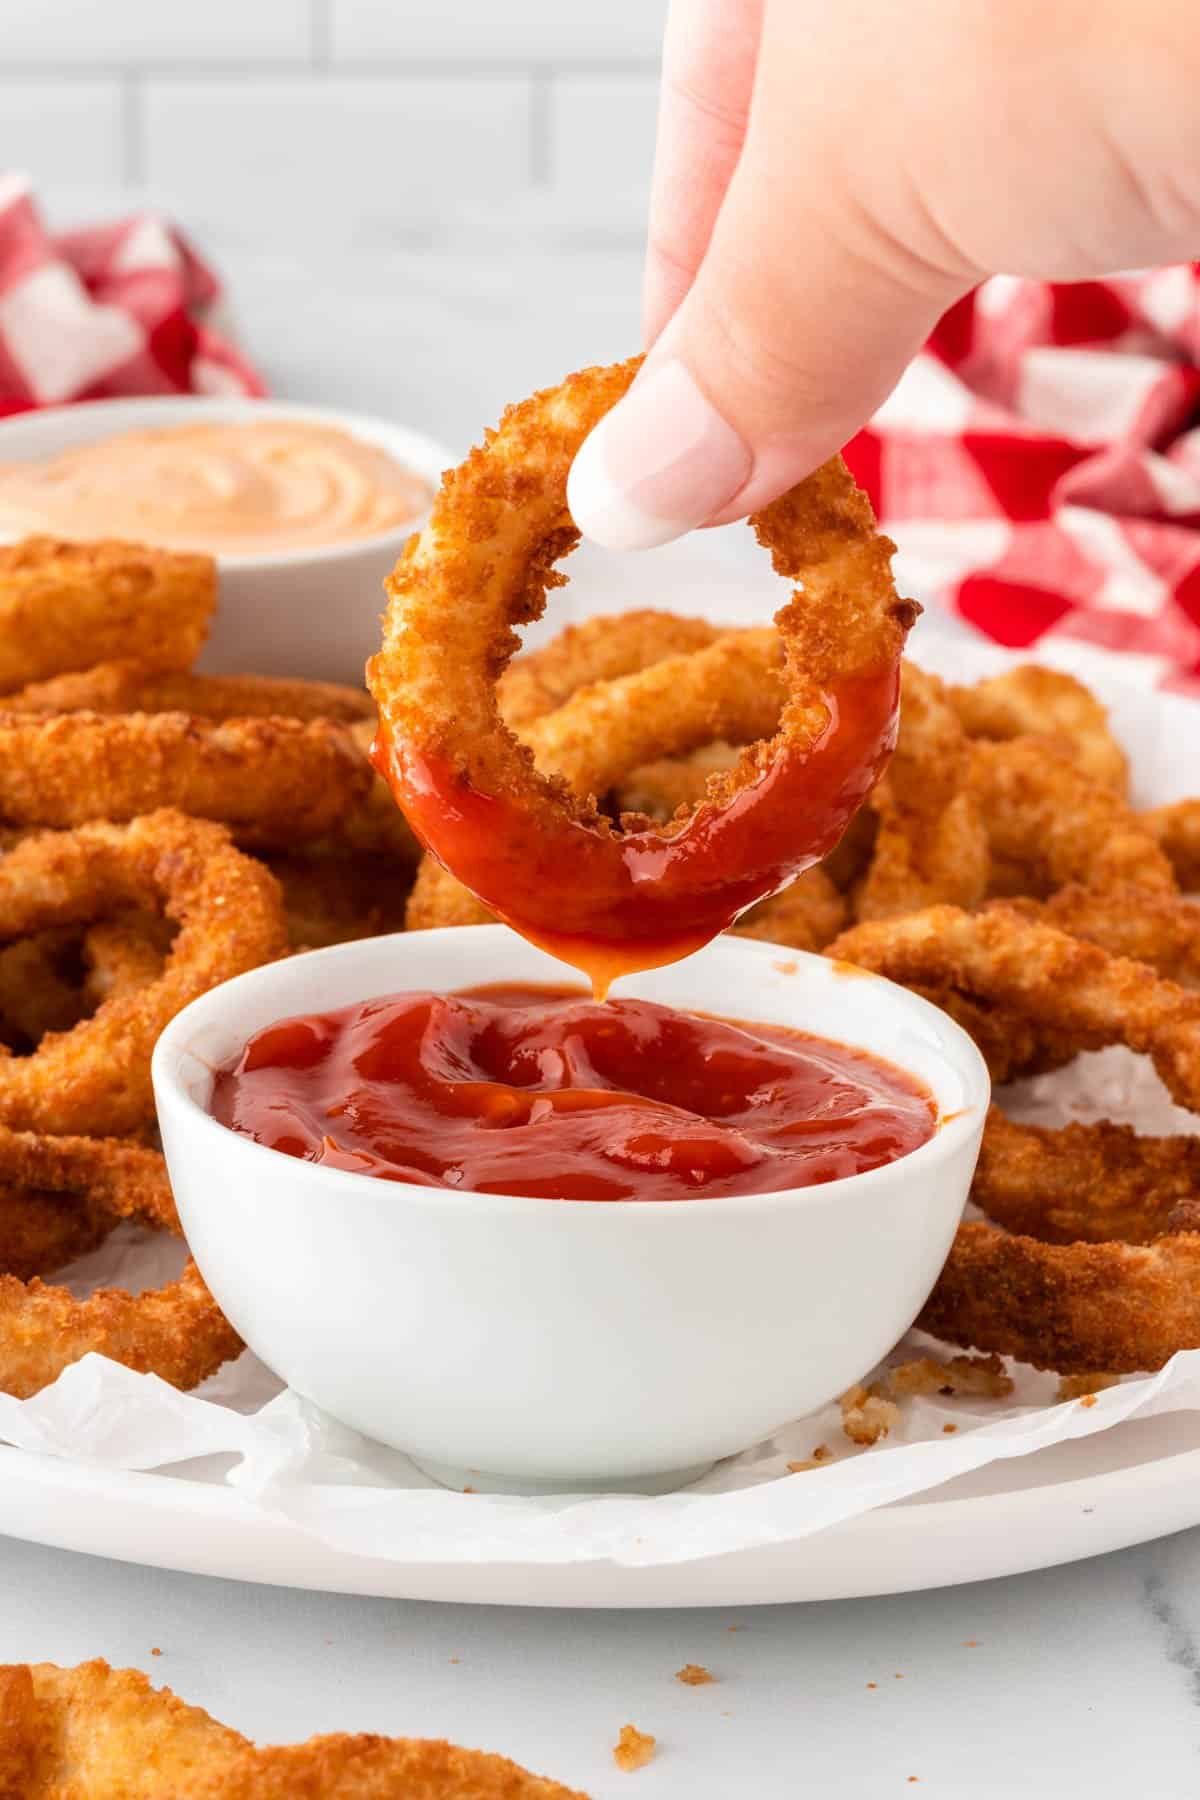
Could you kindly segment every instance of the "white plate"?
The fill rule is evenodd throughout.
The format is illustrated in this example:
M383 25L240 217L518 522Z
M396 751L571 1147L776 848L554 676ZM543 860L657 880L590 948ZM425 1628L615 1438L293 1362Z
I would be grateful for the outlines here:
M9 1448L0 1460L0 1532L41 1543L164 1568L255 1582L398 1598L554 1607L681 1607L823 1600L919 1590L1023 1572L1133 1545L1200 1523L1200 1416L1178 1414L1124 1425L947 1483L932 1496L883 1508L790 1546L770 1546L709 1559L647 1567L626 1567L602 1560L565 1565L472 1562L404 1564L338 1552L295 1525L270 1518L231 1491L197 1479L93 1469Z
M911 1591L1022 1572L1132 1545L1200 1523L1200 1414L1176 1413L1131 1422L1021 1458L995 1463L914 1499L888 1506L787 1546L771 1545L690 1562L625 1567L601 1558L567 1565L468 1560L440 1563L387 1561L337 1550L293 1523L269 1515L221 1484L219 1470L182 1465L171 1475L114 1471L0 1446L0 1532L31 1541L180 1571L303 1588L455 1602L584 1607L681 1607L832 1599ZM1139 741L1135 772L1136 797L1144 805L1195 790L1194 759L1179 756L1179 745L1196 737L1198 716L1193 703L1169 696L1147 698L1095 653L1086 653L1086 677L1112 708L1117 729L1153 717L1153 741ZM917 659L940 672L966 680L1018 660L993 647L960 640L931 621L922 630Z

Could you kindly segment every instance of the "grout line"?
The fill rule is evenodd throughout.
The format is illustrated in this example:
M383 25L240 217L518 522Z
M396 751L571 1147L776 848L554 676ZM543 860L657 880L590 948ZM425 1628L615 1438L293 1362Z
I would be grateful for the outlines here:
M552 133L552 72L543 66L531 70L529 166L530 183L535 189L548 187L551 183L553 154Z
M328 71L332 56L332 23L331 0L309 0L310 10L311 53L314 68Z
M188 60L152 59L132 65L98 59L82 62L6 61L0 74L0 88L18 83L98 80L123 75L179 81L204 81L213 77L246 85L262 79L312 80L316 72L331 80L377 77L520 77L537 71L549 76L576 75L655 77L659 69L656 60L559 58L550 63L529 58L414 58L397 56L320 62L291 59L265 59L257 63L219 58ZM326 57L329 47L314 29L313 56ZM325 0L314 0L319 10L324 10Z
M145 179L144 126L141 84L135 71L126 69L121 78L120 118L122 179L125 185L134 186L141 185Z

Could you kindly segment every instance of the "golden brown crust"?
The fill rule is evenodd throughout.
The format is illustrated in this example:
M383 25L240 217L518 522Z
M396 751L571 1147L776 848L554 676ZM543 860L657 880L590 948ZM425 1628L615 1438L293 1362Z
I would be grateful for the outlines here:
M412 882L411 869L387 857L349 852L343 855L276 856L265 859L281 888L290 944L294 949L312 949L405 929L405 911Z
M348 727L322 720L248 719L215 722L180 713L118 715L74 713L45 717L0 712L0 816L14 824L62 829L102 819L124 821L165 806L232 826L242 842L271 847L288 847L333 833L370 792L371 772Z
M512 730L557 709L581 687L633 673L667 657L703 648L723 634L720 628L705 621L668 612L645 610L595 617L567 627L543 648L520 655L506 668L497 685L498 703L502 715Z
M1081 682L1067 673L1028 663L969 685L951 685L947 690L948 697L969 737L1001 742L1028 735L1050 740L1091 779L1124 797L1128 788L1128 759L1109 728L1107 710Z
M64 924L87 923L121 908L149 908L178 924L179 930L159 978L148 986L111 995L94 1014L63 1034L46 1036L32 1056L0 1060L0 1119L14 1126L50 1131L118 1134L136 1130L154 1114L149 1073L151 1049L163 1027L187 1002L223 980L281 955L287 942L278 887L265 867L234 849L221 827L160 811L122 826L94 822L70 833L44 833L23 842L0 861L0 942Z
M32 684L4 697L3 711L47 715L81 710L103 714L178 712L217 721L245 718L287 718L307 721L325 719L346 723L374 718L374 705L364 690L327 682L242 675L218 676L157 670L137 660L113 660Z
M343 1734L316 1737L301 1745L261 1748L165 1689L155 1690L140 1671L113 1669L99 1660L68 1669L48 1664L0 1666L0 1795L25 1800L184 1800L359 1800L586 1800L586 1796L530 1773L501 1757L460 1748L440 1741Z
M1160 846L1172 864L1179 885L1187 893L1200 893L1200 798L1188 798L1162 806L1142 815L1141 822Z
M1169 861L1140 820L1117 794L1087 777L1063 751L1047 740L1024 737L1003 743L978 742L973 746L971 785L983 817L992 854L992 892L1044 898L1072 882L1097 889L1125 886L1171 893L1177 889Z
M77 544L39 535L0 549L0 694L108 659L136 655L147 667L179 671L190 667L205 640L216 600L216 569L212 557L163 551L121 542Z
M792 949L815 952L822 950L845 928L848 904L823 869L817 866L800 875L787 889L749 909L732 929L735 934L774 943Z

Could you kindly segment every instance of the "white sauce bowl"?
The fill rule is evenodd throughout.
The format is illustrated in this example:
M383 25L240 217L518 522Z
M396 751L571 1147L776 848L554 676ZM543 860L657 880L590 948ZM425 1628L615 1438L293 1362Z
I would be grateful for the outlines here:
M213 1068L236 1056L250 1034L278 1019L410 989L449 991L486 982L563 982L563 967L500 926L422 932L350 943L263 967L199 997L167 1027L154 1053L153 1078L166 1157L187 1241L217 1300L251 1348L294 1389L343 1422L408 1453L437 1480L482 1491L668 1490L830 1400L877 1363L913 1321L939 1274L968 1193L989 1100L988 1072L973 1041L939 1009L881 978L822 959L727 935L683 963L621 983L621 993L750 1021L774 1021L864 1048L920 1076L934 1095L940 1124L931 1140L894 1164L821 1186L734 1198L607 1204L488 1195L387 1182L290 1158L231 1131L208 1115Z
M362 685L364 662L378 648L384 583L411 532L423 525L427 512L398 528L373 537L337 542L326 547L241 554L218 553L219 593L217 616L198 667L207 672L313 677ZM266 400L174 396L96 401L41 410L0 420L0 463L44 461L76 447L132 431L188 424L292 419L336 428L384 449L436 490L442 471L457 459L432 439L383 420L332 409Z

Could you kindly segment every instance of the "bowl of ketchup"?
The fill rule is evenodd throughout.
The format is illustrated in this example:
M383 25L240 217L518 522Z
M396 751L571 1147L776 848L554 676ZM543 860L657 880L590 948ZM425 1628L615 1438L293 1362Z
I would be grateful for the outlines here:
M187 1240L211 1291L249 1346L291 1387L341 1421L406 1453L438 1482L481 1492L668 1491L831 1399L870 1369L913 1322L940 1271L968 1192L990 1095L987 1071L973 1042L938 1008L872 974L749 939L723 936L685 962L620 981L601 1005L556 962L500 926L402 934L336 946L253 971L195 1000L159 1039L153 1074L164 1147Z

